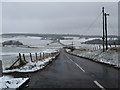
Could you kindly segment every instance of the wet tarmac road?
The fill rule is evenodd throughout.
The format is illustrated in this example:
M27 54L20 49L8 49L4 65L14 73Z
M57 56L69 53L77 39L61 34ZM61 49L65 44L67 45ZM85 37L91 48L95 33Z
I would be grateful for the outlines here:
M116 88L120 87L118 85L120 80L119 80L118 76L120 73L117 69L110 67L106 65L101 64L85 59L70 55L63 51L65 50L61 49L60 52L60 54L56 60L55 60L44 69L34 73L26 73L28 74L18 73L20 74L16 73L12 74L13 76L18 77L24 77L29 76L30 78L30 82L28 83L29 87L25 88L26 87L22 87L22 90L32 88L95 88L100 89L100 88L104 90L110 88Z

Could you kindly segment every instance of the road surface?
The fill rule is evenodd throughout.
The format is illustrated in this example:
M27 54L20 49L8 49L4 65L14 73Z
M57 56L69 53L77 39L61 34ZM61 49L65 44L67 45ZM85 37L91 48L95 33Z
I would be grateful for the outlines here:
M85 59L70 55L63 51L65 50L61 49L60 52L60 54L58 58L50 64L44 69L34 73L22 74L23 73L19 74L14 73L13 75L16 77L26 77L28 75L30 78L30 82L28 83L29 87L23 87L22 90L24 89L33 88L102 88L102 90L106 90L108 88L118 88L118 76L120 73L117 69L110 67L106 65L101 64Z

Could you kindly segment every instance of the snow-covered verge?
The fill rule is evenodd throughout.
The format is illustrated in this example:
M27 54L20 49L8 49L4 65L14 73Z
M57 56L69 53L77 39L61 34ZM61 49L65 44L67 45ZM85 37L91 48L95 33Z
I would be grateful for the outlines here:
M115 67L120 67L120 60L118 59L120 54L120 48L118 47L114 48L116 47L112 48L109 48L107 51L103 52L101 48L101 50L97 50L83 49L75 50L72 52L68 52L74 54L78 56L83 57L94 60L99 62L104 63L111 65L113 65Z
M3 76L1 77L0 78L0 90L3 90L7 88L14 88L14 89L18 88L28 80L30 79L28 78L15 78L7 76Z
M42 60L34 61L36 62L30 62L32 61L29 62L25 65L19 68L8 70L4 70L3 73L17 72L34 72L44 68L44 67L55 59L59 54L59 53L55 55L56 56L46 58Z
M63 45L68 45L68 47L70 46L74 46L76 50L75 50L71 52L71 51L70 49L66 49L66 52L69 52L71 54L85 58L93 60L99 62L111 65L115 67L120 67L120 62L119 58L120 52L120 46L118 45L114 46L116 45L111 45L111 48L108 44L108 48L109 48L107 51L103 52L102 48L103 50L103 48L102 44L82 44L82 42L84 42L97 39L102 39L100 38L72 38L74 39L66 40L60 40L60 43ZM113 38L115 40L118 38ZM108 38L108 40L111 39L111 38Z

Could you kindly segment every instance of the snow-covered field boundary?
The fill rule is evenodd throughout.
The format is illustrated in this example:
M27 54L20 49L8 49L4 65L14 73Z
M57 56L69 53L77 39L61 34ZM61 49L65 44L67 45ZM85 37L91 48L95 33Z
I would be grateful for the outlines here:
M96 62L99 63L110 65L110 66L120 68L120 62L119 57L120 59L119 55L120 57L120 46L118 45L110 45L112 46L108 45L108 47L109 49L104 52L103 53L103 48L102 44L84 44L82 43L88 41L98 39L102 40L101 39L101 37L95 38L97 37L93 38L88 38L82 37L84 38L74 37L70 37L70 39L67 39L61 40L58 42L62 45L63 45L66 50L67 53L83 58L91 60ZM119 38L109 38L108 40L112 39L116 40ZM72 52L72 46L73 48L74 46L73 50L74 49ZM71 47L71 51L70 49Z
M7 70L3 70L4 75L6 73L19 72L26 73L31 72L35 72L39 70L43 69L50 63L54 60L56 59L59 54L59 52L57 53L53 56L45 58L44 59L33 62L29 61L31 62L29 62L25 65L19 68Z
M28 78L15 78L7 76L4 76L0 77L0 90L4 90L12 88L10 89L14 90L12 89L17 89L18 88L22 85L27 81L30 79Z
M120 68L120 65L118 57L119 59L119 52L120 54L119 50L117 51L116 52L116 48L109 48L111 49L106 50L108 51L102 52L102 50L97 50L93 51L89 50L74 50L72 53L70 50L66 50L66 52L72 55L74 55L78 57L87 59L100 63L112 66L116 68Z

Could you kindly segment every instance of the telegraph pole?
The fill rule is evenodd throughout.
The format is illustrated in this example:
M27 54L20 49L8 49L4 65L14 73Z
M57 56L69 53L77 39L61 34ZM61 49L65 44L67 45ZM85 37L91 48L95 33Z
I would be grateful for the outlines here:
M107 16L109 16L109 14L105 13L105 27L106 39L106 51L108 49L107 36Z
M102 36L103 42L103 53L104 51L104 7L102 7L103 17L103 38Z

